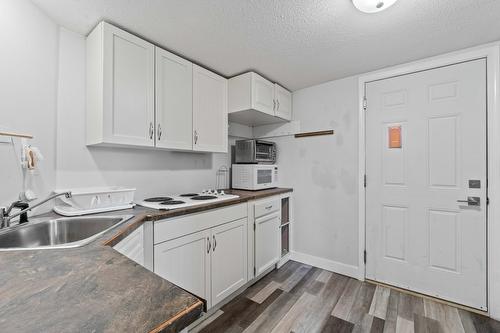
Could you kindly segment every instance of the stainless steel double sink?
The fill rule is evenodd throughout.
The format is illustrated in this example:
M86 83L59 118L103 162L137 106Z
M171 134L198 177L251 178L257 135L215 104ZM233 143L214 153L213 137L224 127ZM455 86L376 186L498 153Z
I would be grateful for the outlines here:
M26 250L35 249L49 249L72 248L79 247L89 243L106 232L118 226L133 217L133 215L122 215L120 216L99 216L77 217L49 219L37 219L33 222L14 226L0 231L0 251Z

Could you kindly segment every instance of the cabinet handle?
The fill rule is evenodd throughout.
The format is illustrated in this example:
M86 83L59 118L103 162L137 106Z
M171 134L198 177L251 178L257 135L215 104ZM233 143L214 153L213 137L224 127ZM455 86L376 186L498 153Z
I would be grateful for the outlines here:
M213 249L214 253L217 245L217 244L215 235L213 235Z
M207 237L207 253L210 253L211 246L210 239L211 238Z
M272 208L274 206L271 205L264 208L267 210L268 210Z
M158 142L161 138L162 134L161 126L162 125L158 124Z
M198 133L195 129L194 134L194 143L197 144L198 138Z
M276 101L277 100L273 99L273 111L277 110L276 109Z
M279 100L276 100L277 104L277 110L279 110L280 106Z
M150 122L149 131L149 136L151 140L153 139L153 135L154 129L153 124L154 123Z

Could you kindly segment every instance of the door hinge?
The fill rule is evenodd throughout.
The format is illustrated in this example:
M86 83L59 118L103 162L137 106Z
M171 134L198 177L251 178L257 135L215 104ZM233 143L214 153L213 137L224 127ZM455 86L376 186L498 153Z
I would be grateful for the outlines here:
M364 181L363 179L364 184L364 188L368 187L367 186L367 177L365 173L364 177Z
M364 262L366 265L367 259L367 252L368 251L364 250L364 255L363 253L364 258Z
M486 204L489 205L490 201L488 196L486 199Z
M256 274L256 268L254 265L253 271L254 277Z
M367 100L366 95L363 99L363 108L365 112L367 109Z
M256 224L254 222L253 227L254 232L256 229Z

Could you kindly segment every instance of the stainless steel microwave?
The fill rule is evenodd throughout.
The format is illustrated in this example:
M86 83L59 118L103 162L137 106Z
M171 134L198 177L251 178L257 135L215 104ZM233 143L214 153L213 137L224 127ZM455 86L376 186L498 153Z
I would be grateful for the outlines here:
M276 161L276 144L273 142L261 140L249 139L247 140L237 140L235 146L235 163L240 164L255 164L259 163L270 164L274 164Z

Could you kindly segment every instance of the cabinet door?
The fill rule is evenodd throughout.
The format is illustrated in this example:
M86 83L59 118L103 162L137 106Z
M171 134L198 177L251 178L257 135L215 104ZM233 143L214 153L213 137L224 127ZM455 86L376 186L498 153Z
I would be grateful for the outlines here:
M111 25L104 23L103 68L103 119L104 143L123 144L143 146L154 146L154 46L143 40Z
M292 120L292 94L287 90L275 83L275 95L276 105L275 114L276 116L286 120Z
M210 232L208 230L199 232L164 242L154 246L154 272L160 276L183 288L197 296L206 300L209 302L210 294Z
M255 219L255 268L256 272L255 276L259 275L277 263L280 258L280 235L279 231L280 223L280 212L278 212Z
M193 64L193 129L194 140L193 149L197 151L216 152L227 152L228 146L227 142L228 136L227 105L227 80L221 76Z
M245 218L213 228L212 229L212 249L211 268L212 290L212 301L211 306L216 304L243 286L247 281L247 219Z
M254 73L253 72L252 79L252 103L254 109L268 114L273 116L275 115L274 108L274 87L273 83Z
M144 266L144 237L143 226L140 226L124 239L114 246L113 248L130 259Z
M192 63L160 48L156 48L156 146L165 148L191 150L192 144Z

